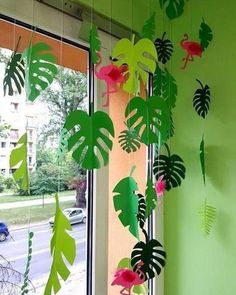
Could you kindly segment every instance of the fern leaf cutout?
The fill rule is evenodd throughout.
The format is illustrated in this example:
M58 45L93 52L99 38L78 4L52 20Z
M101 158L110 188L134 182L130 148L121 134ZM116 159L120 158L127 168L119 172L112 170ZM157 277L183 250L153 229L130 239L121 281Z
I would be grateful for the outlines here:
M60 135L59 146L57 152L57 158L58 162L61 162L63 159L65 155L68 148L68 143L69 133L67 129L63 128L61 131Z
M207 203L207 199L205 199L204 203L201 207L199 211L200 216L201 220L202 230L204 234L204 235L208 236L209 235L211 231L216 218L216 208L212 206Z
M27 133L25 133L19 140L17 144L16 148L13 149L10 155L10 169L15 169L17 170L13 173L13 177L15 181L19 183L20 188L25 191L29 190L29 178L27 160Z
M141 38L147 38L151 40L152 41L153 41L155 33L156 26L155 25L155 17L156 13L154 12L150 18L146 21L142 29Z
M97 54L101 49L101 42L98 36L97 30L96 26L93 25L90 31L89 40L90 44L91 60L93 64L97 64L99 60L99 58Z
M205 168L205 148L204 137L203 135L202 140L200 144L200 158L201 168L203 177L204 185L205 183L205 179L206 175Z
M44 295L51 295L53 290L55 294L61 289L60 277L65 281L69 278L70 272L68 268L67 263L63 260L66 259L70 265L73 265L76 255L76 246L75 239L69 235L67 231L73 231L69 221L60 208L58 194L55 195L56 203L56 211L53 232L53 236L51 240L51 254L53 258L50 274L45 288Z
M153 185L153 183L151 179L148 179L146 188L145 192L146 200L146 211L145 213L147 219L151 214L152 212L156 207L157 205L157 197L155 189Z
M26 270L24 274L24 280L23 284L21 288L21 295L24 295L29 293L28 287L29 285L29 278L30 266L32 258L32 241L34 234L33 232L29 232L28 241L28 257L27 259Z
M213 39L213 33L211 29L208 24L205 23L204 18L200 26L199 35L200 42L202 50L205 51L205 49L207 49L210 43Z
M143 229L145 225L146 218L145 216L146 208L146 204L145 197L143 195L139 194L138 195L139 198L138 203L138 212L137 216L140 228Z
M125 130L120 133L119 138L119 142L121 146L122 149L128 153L135 152L140 149L141 145L141 140L137 132L134 128L130 128L127 130Z

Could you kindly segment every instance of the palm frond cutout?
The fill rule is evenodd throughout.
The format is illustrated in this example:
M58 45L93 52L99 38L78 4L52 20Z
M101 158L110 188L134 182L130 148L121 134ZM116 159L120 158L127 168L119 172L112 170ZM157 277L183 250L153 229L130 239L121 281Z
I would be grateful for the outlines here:
M99 58L97 54L101 49L101 42L98 35L96 26L93 25L90 31L89 40L90 44L91 60L93 64L97 64L99 60Z
M138 195L139 199L138 200L138 212L137 216L139 224L139 226L142 230L144 228L146 219L145 213L146 211L146 204L145 197L143 195L139 194Z
M203 51L208 48L208 47L210 43L213 39L213 34L212 30L209 26L209 25L205 23L204 18L200 26L199 35L200 42L202 50Z
M73 231L69 221L60 208L58 194L55 195L56 203L56 211L53 232L53 236L51 240L51 254L53 258L50 274L45 288L44 295L51 295L52 291L56 294L61 288L60 277L65 281L69 278L70 272L67 265L64 260L66 259L70 265L73 265L76 255L76 243L74 238L69 235L68 231Z
M68 148L68 139L70 134L69 133L67 129L63 128L62 129L60 135L59 145L58 147L57 154L57 158L58 162L61 162L63 159L65 155Z
M15 169L17 170L13 173L13 177L15 181L19 183L20 188L25 191L29 191L29 176L28 172L27 155L27 133L25 133L19 140L16 147L11 151L10 158L10 169Z
M207 116L210 106L211 98L211 94L210 89L208 85L203 86L202 82L200 80L196 79L196 81L200 84L201 88L197 89L194 94L193 100L193 104L194 108L198 115L205 119L206 115Z
M201 222L202 230L205 236L207 236L209 235L211 231L216 218L216 208L212 206L207 203L207 199L205 199L204 203L201 207L199 211L200 216L201 220Z
M174 48L173 50L173 45L171 41L169 39L165 39L166 32L164 32L162 36L162 38L157 38L155 41L155 46L157 51L158 57L158 61L162 63L162 64L166 64L170 59L172 55Z
M26 270L24 274L24 280L23 284L21 288L21 295L24 295L29 293L29 288L28 290L29 282L30 282L29 279L30 266L32 258L32 250L33 252L32 245L32 241L34 234L33 232L29 232L28 239L28 255L27 259Z
M25 82L25 67L24 62L22 58L22 54L17 52L18 46L20 41L20 37L19 39L15 50L12 54L6 66L3 83L4 97L7 93L7 95L12 96L14 93L14 89L15 87L20 95Z
M203 134L202 140L200 144L200 157L201 169L204 183L204 185L206 181L205 180L206 176L205 165L205 147L204 136Z
M142 29L141 38L147 38L151 40L152 42L155 34L156 25L155 24L155 17L156 13L154 12L150 18L146 21Z
M128 129L121 132L119 136L119 142L121 146L122 149L128 153L135 152L140 149L141 145L141 140L137 132L134 128L128 128Z

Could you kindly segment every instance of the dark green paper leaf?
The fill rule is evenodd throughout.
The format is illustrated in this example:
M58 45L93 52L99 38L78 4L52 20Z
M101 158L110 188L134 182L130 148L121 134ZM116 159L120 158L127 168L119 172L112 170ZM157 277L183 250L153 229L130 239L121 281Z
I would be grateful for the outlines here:
M97 169L101 167L101 157L105 165L109 164L108 163L109 157L109 150L112 150L113 143L109 136L110 135L114 138L114 129L112 121L108 115L105 112L99 111L96 112L90 116L85 112L80 110L76 110L71 113L67 118L64 127L66 129L69 131L77 128L75 132L69 137L68 142L68 147L69 151L74 149L72 155L75 160L80 164L82 168L91 170L92 169Z
M139 194L138 195L139 198L138 203L138 214L137 216L139 224L139 226L142 230L144 228L146 220L145 211L146 213L146 204L145 197L143 195Z
M161 8L164 9L165 9L167 15L170 20L174 19L182 15L184 11L184 8L185 4L184 0L159 0Z
M215 221L216 217L216 208L212 206L207 203L207 199L205 199L204 203L201 207L199 211L200 216L201 220L202 230L205 236L208 236L210 233L212 229L212 227Z
M53 236L51 240L51 254L53 258L50 274L45 288L44 295L51 295L53 291L56 295L61 288L60 277L65 281L69 278L70 272L67 265L64 260L65 258L71 266L73 265L76 255L76 246L75 239L70 236L67 231L72 231L72 229L69 221L60 208L58 195L56 193L55 197L56 201L56 211L53 232Z
M23 56L26 62L26 74L25 81L26 95L28 100L33 101L38 97L43 90L44 90L52 83L54 78L58 71L55 64L56 60L55 56L51 52L51 47L45 43L41 42L33 45L32 44L23 52Z
M201 88L197 89L194 94L193 101L193 105L198 115L205 119L206 115L207 116L210 106L211 98L211 94L210 87L207 85L203 86L202 82L200 80L196 79L196 81L200 84Z
M150 18L146 21L142 29L141 38L147 38L151 40L152 42L155 34L156 27L155 22L155 17L156 13L154 12Z
M199 37L202 50L203 52L208 47L210 43L213 39L213 33L210 27L205 23L204 18L203 20L200 27L199 33Z
M63 159L65 155L68 148L68 139L70 134L69 133L67 129L64 128L61 130L59 144L57 152L57 158L58 162L61 162Z
M90 44L91 60L93 64L97 64L99 60L98 56L97 55L97 51L98 53L101 49L101 41L99 39L96 26L93 25L90 31L90 33L89 40Z
M153 185L153 183L151 179L149 179L148 178L145 192L146 200L146 210L145 215L147 219L151 214L152 212L156 207L157 205L157 197L155 189Z
M169 110L167 105L165 101L161 98L157 96L151 96L145 100L140 97L135 97L131 99L126 108L125 115L127 119L127 125L135 129L137 133L138 133L140 137L142 142L147 145L158 142L158 135L156 131L157 130L160 132L162 140L164 141L167 139L170 128L169 114Z
M203 177L204 185L205 183L205 175L206 177L205 172L205 152L204 141L204 137L203 135L202 140L200 146L200 158L201 168Z
M166 64L170 59L172 55L173 51L173 45L171 41L169 39L165 39L166 32L164 32L162 38L157 38L155 41L155 46L157 51L158 57L158 61L162 63L162 64Z
M141 141L139 136L136 130L132 128L127 129L129 130L125 130L120 133L119 138L119 142L121 146L122 149L128 153L135 152L140 149L141 145Z

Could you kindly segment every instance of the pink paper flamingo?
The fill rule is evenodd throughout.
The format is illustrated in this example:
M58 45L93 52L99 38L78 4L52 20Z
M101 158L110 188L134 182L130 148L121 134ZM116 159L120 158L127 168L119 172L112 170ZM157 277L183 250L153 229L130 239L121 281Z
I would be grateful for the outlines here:
M161 176L160 176L156 183L155 189L156 191L156 195L157 193L158 198L161 198L164 194L166 187L166 181L162 178L164 178L164 175L163 175Z
M112 283L112 285L118 285L123 287L123 288L120 292L121 295L131 295L131 290L133 286L140 285L144 283L145 281L145 277L143 273L140 269L140 268L143 264L143 262L140 262L138 266L138 268L136 272L133 271L127 268L124 268L117 270L114 276L115 278ZM123 293L126 291L128 291L128 293Z
M127 66L125 65L118 67L113 64L110 64L106 66L101 66L103 67L99 68L102 62L102 57L100 53L97 53L99 60L95 67L95 74L98 79L103 80L105 81L107 90L102 95L102 97L107 96L106 103L102 106L107 107L109 104L109 94L118 92L117 85L117 84L121 84L125 83L125 78L124 73L127 72Z

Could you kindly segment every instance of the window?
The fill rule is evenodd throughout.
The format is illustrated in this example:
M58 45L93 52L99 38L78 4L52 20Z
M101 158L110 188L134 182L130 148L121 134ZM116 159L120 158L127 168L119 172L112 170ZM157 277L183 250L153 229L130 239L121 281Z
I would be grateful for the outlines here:
M33 153L33 143L31 141L29 144L29 148L28 152L31 153Z
M16 140L20 139L19 138L19 130L17 129L11 129L10 132L10 138Z
M1 142L1 148L6 148L6 142Z
M11 111L14 112L18 112L18 109L19 103L11 102L10 107L11 105Z
M29 160L29 165L32 165L32 157L30 155Z
M17 146L17 143L15 142L10 142L10 148L13 148Z

